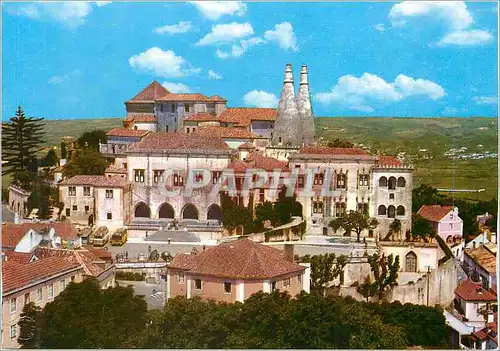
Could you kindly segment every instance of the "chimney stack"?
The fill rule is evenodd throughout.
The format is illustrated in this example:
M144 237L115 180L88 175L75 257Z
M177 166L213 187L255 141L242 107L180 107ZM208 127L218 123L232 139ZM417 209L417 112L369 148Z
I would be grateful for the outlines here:
M275 122L272 135L271 143L275 146L300 146L302 138L302 130L295 97L293 73L291 64L286 64L285 73L281 96L278 105Z
M314 121L314 117L311 104L309 87L308 78L308 71L306 65L302 65L301 72L299 91L296 99L300 122L302 126L302 143L310 145L314 143L315 130Z
M294 261L294 245L292 244L284 244L284 258L288 261L293 263Z

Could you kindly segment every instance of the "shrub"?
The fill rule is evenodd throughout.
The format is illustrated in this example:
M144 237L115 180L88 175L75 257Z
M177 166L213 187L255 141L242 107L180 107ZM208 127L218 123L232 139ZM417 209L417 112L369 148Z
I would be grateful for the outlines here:
M117 271L115 274L116 279L118 280L137 281L144 281L145 279L146 274L144 273L133 272L121 271Z

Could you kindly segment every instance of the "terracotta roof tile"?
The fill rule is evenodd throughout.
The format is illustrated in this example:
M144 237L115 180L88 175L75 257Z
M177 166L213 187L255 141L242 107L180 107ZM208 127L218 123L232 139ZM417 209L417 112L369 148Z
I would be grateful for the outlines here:
M2 251L2 256L6 255L7 261L8 262L15 262L21 264L25 264L29 263L33 255L32 253L28 253L12 251Z
M221 139L217 137L197 134L173 133L150 133L140 142L135 144L129 148L128 152L171 152L180 152L221 153L231 154L233 152L226 143Z
M241 239L229 243L225 243L209 248L202 252L194 255L176 257L168 267L186 270L191 274L205 276L213 276L221 278L244 279L267 279L292 273L296 273L304 271L305 267L299 265L285 260L281 251L277 249L254 242L247 239Z
M234 128L218 126L201 126L195 130L194 134L208 136L213 136L225 139L255 139L260 137L247 130L242 128Z
M263 169L269 171L276 169L287 170L288 168L288 163L285 161L280 161L272 157L268 157L258 152L251 152L246 159L246 162L249 162L253 168Z
M276 118L276 109L268 108L226 108L220 116L220 120L227 123L235 123L241 126L247 126L253 121L274 121Z
M205 122L212 121L220 121L220 120L216 115L209 113L196 113L198 114L193 114L184 119L184 121L202 122L207 121Z
M467 301L497 301L496 295L482 287L481 283L476 283L469 279L467 279L455 290L455 294L461 298Z
M51 277L64 272L69 272L78 270L81 267L79 263L57 257L48 257L48 258L36 260L27 264L22 264L15 262L2 262L2 291L4 295L12 290L20 288L29 284L48 279Z
M482 341L489 339L493 340L497 345L498 343L498 328L497 321L494 322L486 324L485 328L482 329L473 333L473 340L478 339Z
M105 135L109 136L130 137L143 137L147 135L147 134L151 132L147 130L134 129L122 128L115 128L110 131Z
M379 155L378 165L385 166L389 166L402 167L403 165L401 161L396 158L392 156L387 156L381 155L380 157Z
M154 81L151 83L134 97L126 103L143 102L149 102L149 103L153 102L160 97L170 93L166 88L156 81Z
M225 102L226 100L218 96L208 97L202 94L196 93L179 93L181 94L168 93L156 99L158 101L190 102Z
M150 113L128 113L126 118L125 119L126 122L145 123L154 123L156 122L156 118L154 114Z
M106 168L105 173L112 173L123 174L127 174L127 170L126 168L118 167L117 165L111 164Z
M482 246L474 249L467 249L463 252L489 273L492 274L496 273L496 255L494 254L486 248Z
M248 142L244 143L239 146L238 145L238 149L255 149L255 147L251 142Z
M91 175L78 175L63 181L58 185L63 186L76 185L81 185L81 186L85 185L97 187L122 187L127 186L128 182L126 178L116 177L118 176L111 177Z
M362 149L354 148L334 148L323 146L307 146L300 149L299 154L306 154L327 155L368 155Z
M434 222L438 222L444 218L450 211L454 211L452 206L430 205L424 205L418 210L417 214L418 214L429 221Z

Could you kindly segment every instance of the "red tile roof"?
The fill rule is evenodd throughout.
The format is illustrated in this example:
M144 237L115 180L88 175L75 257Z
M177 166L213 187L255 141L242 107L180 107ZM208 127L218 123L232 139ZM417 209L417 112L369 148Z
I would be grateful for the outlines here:
M126 122L145 123L154 123L156 122L156 118L154 114L150 113L128 113L126 118L125 119Z
M226 108L220 116L220 120L227 123L235 123L240 126L247 126L253 121L274 121L276 118L276 109L268 108Z
M454 211L452 206L430 205L424 205L418 210L417 214L418 214L429 221L434 222L438 222L442 220L450 211Z
M469 279L467 279L455 290L455 294L461 298L467 301L497 301L496 295L482 287L481 283L476 283Z
M8 262L15 262L21 264L25 264L29 263L33 255L32 253L28 253L12 251L3 251L1 256L6 256Z
M225 139L255 139L259 137L246 129L240 128L234 128L218 126L203 126L196 128L194 134L208 136L213 136Z
M158 101L163 101L167 102L169 101L178 102L176 101L183 102L225 102L226 100L220 97L215 95L210 97L208 97L202 94L196 93L182 93L180 94L168 93L156 99Z
M474 340L478 339L482 341L487 340L485 339L489 339L493 340L498 346L498 328L497 321L494 322L486 324L485 328L482 329L473 333L472 335L472 339Z
M221 120L215 115L210 113L199 113L191 115L184 119L184 121L203 122L213 121L217 121Z
M151 83L134 97L126 103L132 103L136 102L141 103L152 103L160 97L170 93L166 88L156 81L154 81Z
M306 154L327 155L368 155L362 149L354 148L335 148L324 146L307 146L300 149L299 154Z
M105 135L109 136L130 137L143 137L147 135L147 134L151 132L147 130L134 129L122 128L115 128L110 131Z
M299 265L288 261L284 259L282 251L277 249L254 242L247 239L241 239L229 243L225 243L209 248L202 252L192 255L177 255L168 267L170 268L186 270L192 275L211 276L220 278L243 279L267 279L282 276L287 274L303 272L306 268Z
M222 152L228 154L232 152L228 145L221 139L217 137L197 134L173 133L149 133L142 141L131 146L128 152L170 152L189 152L218 153Z
M248 142L244 143L239 146L238 145L238 149L255 149L255 147L251 142Z
M402 167L403 165L401 161L396 158L392 156L385 156L381 155L380 157L379 155L378 165L385 166L389 166Z
M105 173L112 173L123 174L127 174L127 169L125 168L119 167L113 164L111 164L106 168Z
M21 264L17 262L2 262L2 291L4 295L15 289L21 288L27 285L49 279L54 276L66 272L76 271L81 268L79 263L57 257L48 257L48 258L36 260L27 264Z
M125 187L128 183L127 179L116 176L110 177L94 175L78 175L63 181L58 186L80 185L81 186L85 185L97 187Z
M464 250L464 253L471 258L474 262L480 266L486 271L491 274L496 273L496 255L491 252L484 246L479 247L474 249L468 249Z
M52 222L48 223L25 223L21 224L5 223L2 226L2 248L14 248L25 235L31 230L33 230L39 233L48 231L53 228L57 236L63 239L76 239L78 236L78 232L75 226L74 226L69 222Z
M280 161L272 157L268 157L258 152L251 152L247 157L245 161L251 164L253 168L263 169L269 171L271 171L275 169L279 169L284 170L288 169L288 162L284 161Z

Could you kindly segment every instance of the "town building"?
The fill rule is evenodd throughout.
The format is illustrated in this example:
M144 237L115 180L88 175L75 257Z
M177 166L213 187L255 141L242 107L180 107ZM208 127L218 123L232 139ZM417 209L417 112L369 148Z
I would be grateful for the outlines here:
M488 243L474 249L466 249L464 252L464 264L470 275L477 274L484 287L487 289L491 288L496 289L497 282L496 275L496 264L497 260L496 258L497 248L496 244Z
M436 241L435 240L431 242L413 242L391 241L378 241L379 251L387 256L392 254L394 257L399 256L400 268L400 272L409 273L425 273L434 270L438 267L438 262L441 257L441 251Z
M23 189L19 186L13 183L9 187L9 202L10 210L18 214L21 218L28 215L28 200L31 192L27 191Z
M448 244L452 244L457 239L462 239L463 235L463 220L458 216L458 207L435 205L423 205L418 211L417 213L429 222L434 229L436 235L440 236Z
M288 246L283 251L245 239L242 239L208 248L201 252L194 254L177 254L167 268L167 299L179 296L190 298L198 296L204 299L209 299L226 302L242 302L255 293L260 291L269 293L275 290L286 291L292 296L298 295L301 291L310 292L310 268L308 264L299 265L293 262L293 245Z
M474 349L481 350L491 350L498 349L498 326L497 313L494 313L493 318L489 318L488 322L484 328L478 331L476 331L471 335L471 339ZM490 314L488 317L492 316Z

